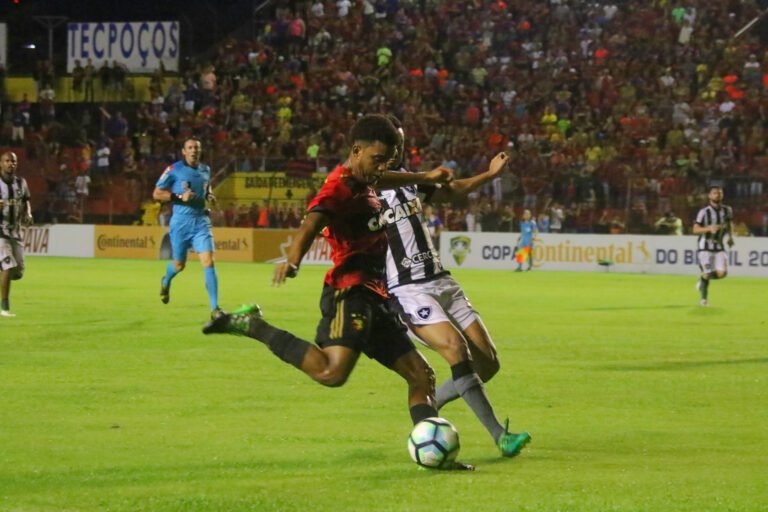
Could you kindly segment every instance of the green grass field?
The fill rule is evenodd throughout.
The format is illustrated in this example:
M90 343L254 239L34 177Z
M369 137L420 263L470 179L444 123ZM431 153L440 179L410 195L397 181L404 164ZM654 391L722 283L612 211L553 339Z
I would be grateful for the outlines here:
M501 459L487 434L462 402L453 402L441 412L459 428L462 441L461 459L478 465L476 473L421 471L409 459L405 443L410 428L403 381L364 357L344 388L324 389L279 360L254 340L226 336L206 337L199 332L208 310L201 269L194 261L175 281L170 305L161 305L157 293L164 262L29 258L26 278L13 284L11 300L17 319L0 318L0 511L655 511L751 511L768 509L768 450L766 280L738 278L712 283L709 308L698 307L693 277L530 272L464 271L454 272L495 337L503 369L486 388L500 416L510 415L514 429L529 429L535 439L518 459ZM304 267L299 278L278 289L270 287L271 265L219 264L220 294L225 308L257 300L273 322L311 340L319 314L317 306L324 268ZM446 366L434 353L427 353L441 380L448 374Z

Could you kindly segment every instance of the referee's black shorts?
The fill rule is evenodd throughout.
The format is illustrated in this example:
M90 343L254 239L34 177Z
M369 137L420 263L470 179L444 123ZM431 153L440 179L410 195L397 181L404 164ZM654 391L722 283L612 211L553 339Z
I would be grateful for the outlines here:
M321 347L341 345L362 353L384 365L391 368L397 359L415 348L407 334L407 330L393 311L389 308L387 299L375 292L361 285L338 289L325 285L321 296L320 305L322 316L318 326L315 341Z

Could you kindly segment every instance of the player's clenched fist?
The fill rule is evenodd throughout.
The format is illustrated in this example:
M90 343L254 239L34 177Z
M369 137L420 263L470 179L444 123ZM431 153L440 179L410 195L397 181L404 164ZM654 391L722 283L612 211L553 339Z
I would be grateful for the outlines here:
M495 176L496 175L502 172L509 161L509 155L503 152L501 152L493 158L489 165L489 172Z
M426 182L435 184L442 183L450 183L453 179L453 175L454 171L448 167L440 166L425 173Z

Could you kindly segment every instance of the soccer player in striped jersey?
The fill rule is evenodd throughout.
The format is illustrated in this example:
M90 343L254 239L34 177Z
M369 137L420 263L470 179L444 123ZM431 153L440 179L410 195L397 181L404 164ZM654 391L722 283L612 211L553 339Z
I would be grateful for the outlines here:
M12 280L20 280L23 276L25 267L24 262L23 242L20 231L21 225L29 225L33 222L30 199L30 192L26 181L15 174L18 164L17 154L11 152L5 152L0 157L0 295L1 299L0 316L5 317L16 317L10 310L10 285Z
M412 343L404 327L388 304L384 268L387 241L380 222L380 203L372 186L386 169L395 153L398 141L397 132L385 116L367 115L357 121L350 132L352 148L348 159L329 174L324 184L309 205L307 214L287 253L287 261L276 266L272 284L280 285L297 275L303 257L321 232L331 245L333 266L326 274L320 303L321 315L314 345L264 321L258 306L252 305L214 319L203 327L204 334L222 333L242 335L261 341L281 360L295 367L320 384L329 387L341 387L347 380L362 353L402 376L408 384L408 405L413 424L438 414L434 406L434 372ZM438 181L451 175L441 170L407 178L411 181ZM474 469L469 465L457 463L449 469Z
M700 304L705 307L708 303L708 288L711 280L724 279L727 275L727 255L724 244L724 237L728 236L727 244L729 248L734 245L732 224L733 218L732 208L723 204L723 189L719 186L710 186L708 194L709 204L699 211L693 224L693 233L698 235L698 249L697 253L701 276L696 286L700 293Z
M438 409L447 403L460 397L466 402L490 434L503 456L514 457L532 438L527 432L513 433L508 432L509 419L504 426L498 420L483 386L500 368L495 346L478 313L474 310L460 286L442 266L438 251L433 245L422 209L422 201L442 202L457 196L464 196L503 173L509 157L503 152L493 158L487 171L469 178L452 181L439 187L401 186L388 191L382 186L391 184L390 176L410 174L403 166L404 146L404 133L399 119L389 116L399 133L398 156L389 169L393 170L380 179L379 195L382 205L381 221L385 226L388 242L386 266L388 289L396 308L413 333L428 346L438 352L450 365L452 376L437 389L436 396Z

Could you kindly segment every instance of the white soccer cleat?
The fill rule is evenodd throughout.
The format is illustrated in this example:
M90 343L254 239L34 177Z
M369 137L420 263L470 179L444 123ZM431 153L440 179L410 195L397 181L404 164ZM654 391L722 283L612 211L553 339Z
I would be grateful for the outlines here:
M7 317L16 317L16 314L9 312L11 311L5 310L0 310L0 316Z
M708 306L708 302L707 299L701 299L699 303L702 306Z

